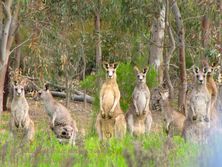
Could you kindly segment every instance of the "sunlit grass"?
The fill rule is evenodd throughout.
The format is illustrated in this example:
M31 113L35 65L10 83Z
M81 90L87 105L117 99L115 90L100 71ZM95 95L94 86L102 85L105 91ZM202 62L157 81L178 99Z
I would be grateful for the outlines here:
M77 146L63 145L58 142L55 136L47 127L47 123L43 123L36 125L36 129L35 140L30 144L22 144L21 141L15 141L10 138L8 130L6 130L0 134L0 163L4 166L17 166L15 167L38 166L44 167L51 166L55 167L64 166L75 166L80 167L84 166L97 167L104 167L115 166L126 167L131 165L134 166L189 166L190 158L195 157L197 148L196 146L184 142L184 141L181 137L177 136L173 138L169 138L163 133L152 133L139 137L134 137L127 135L123 140L115 139L110 139L109 141L103 142L99 141L97 135L89 135L82 139L78 139Z

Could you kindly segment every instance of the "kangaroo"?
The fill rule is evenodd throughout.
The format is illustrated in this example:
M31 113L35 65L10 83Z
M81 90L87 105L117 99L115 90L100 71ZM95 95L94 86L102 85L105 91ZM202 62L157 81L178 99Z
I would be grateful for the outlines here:
M210 116L211 120L216 118L216 111L215 106L217 98L218 93L218 89L215 81L213 77L214 71L218 69L217 63L215 63L215 62L210 65L208 63L205 59L203 62L202 60L202 65L208 69L207 80L207 88L211 96L211 109Z
M175 135L182 135L182 131L184 126L184 122L186 118L183 114L176 111L172 108L169 102L169 92L167 91L160 91L161 99L160 103L161 107L161 111L162 110L164 115L164 119L165 123L166 123L164 128L166 129L167 134L171 137Z
M30 119L29 114L29 106L25 96L24 86L20 84L17 84L16 80L13 86L13 97L11 105L11 118L9 124L10 130L15 139L17 137L21 134L21 132L24 137L23 139L26 141L31 142L34 140L34 135L35 131L34 128L34 124L32 120Z
M148 87L146 84L146 78L147 68L144 68L142 72L141 73L137 67L134 67L134 69L136 73L137 79L137 83L132 94L133 100L129 109L127 113L126 112L126 117L129 133L136 136L146 133L144 132L148 133L150 131L152 123L152 116L151 112L149 108L150 96L150 92Z
M126 123L123 111L121 110L120 103L120 93L118 85L116 79L116 70L118 66L118 63L108 64L110 63L104 63L103 66L106 71L107 75L106 81L103 84L100 91L100 111L98 115L97 116L96 125L96 129L100 139L101 140L107 139L114 136L118 138L122 138L125 135L126 131Z
M206 141L206 136L208 131L210 127L210 118L211 100L211 96L207 88L206 81L207 83L206 77L207 79L208 70L205 66L202 70L201 72L198 67L194 67L193 70L195 77L195 81L193 89L191 93L190 101L186 120L184 124L183 135L186 141L201 143Z
M48 85L45 85L45 89L43 89L38 92L38 96L42 99L44 104L46 113L47 113L51 120L51 128L54 133L59 141L62 143L67 141L68 138L68 140L70 145L75 145L76 136L78 132L78 131L75 120L73 120L69 111L67 108L55 100L52 95L48 88Z

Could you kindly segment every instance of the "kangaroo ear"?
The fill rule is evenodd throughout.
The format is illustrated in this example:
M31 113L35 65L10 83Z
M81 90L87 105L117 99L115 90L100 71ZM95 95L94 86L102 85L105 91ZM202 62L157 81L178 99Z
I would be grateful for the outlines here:
M204 74L207 74L208 73L208 69L209 68L205 67L203 69Z
M17 80L14 80L14 86L17 86L18 84Z
M119 65L119 63L117 62L115 63L113 63L114 70L115 69L117 69Z
M194 74L197 74L199 72L199 68L195 66L193 66L193 70Z
M221 68L221 67L222 66L218 65L214 68L214 72L219 72Z
M134 66L134 70L137 74L138 73L140 72L137 66Z
M217 64L218 63L214 62L211 64L211 67L215 67Z
M146 67L143 69L143 73L146 74L148 71L148 67Z
M44 85L45 87L46 92L48 89L49 91L49 83L47 83Z
M106 71L109 67L109 63L107 62L103 62L103 67Z
M219 63L219 62L220 61L216 60L211 64L211 68L212 66L213 68L217 66Z

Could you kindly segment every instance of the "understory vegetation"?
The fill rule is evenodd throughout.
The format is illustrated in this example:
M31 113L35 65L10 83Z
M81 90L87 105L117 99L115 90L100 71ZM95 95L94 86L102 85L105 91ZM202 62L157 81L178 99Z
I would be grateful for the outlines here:
M0 134L0 163L5 166L17 166L21 167L28 166L86 166L97 167L120 166L136 166L140 167L145 166L189 166L190 163L195 160L198 154L198 146L186 143L182 137L178 136L170 138L163 132L152 132L148 135L135 138L128 134L122 140L112 139L110 141L100 142L96 133L93 124L90 133L85 136L79 136L77 140L76 146L64 145L59 143L53 133L48 128L48 122L39 121L37 125L35 125L36 133L34 142L30 144L24 144L20 141L12 141L12 139L9 135L8 126L9 114L2 115L3 124L1 124L1 130L5 132ZM118 81L122 96L121 99L121 103L122 109L126 112L131 101L131 95L135 84L135 74L133 70L133 66L129 63L121 63L117 71ZM98 112L99 104L97 81L97 75L104 79L106 74L102 71L96 75L90 75L82 82L80 84L82 88L95 95L95 101L93 105L93 119L95 119ZM156 84L156 73L151 67L148 73L147 82L151 88Z
M31 145L27 144L22 144L21 142L17 141L8 140L9 133L7 131L3 134L0 135L1 146L0 151L0 163L4 166L15 166L19 167L30 166L52 166L56 167L63 166L90 166L95 167L118 166L124 167L127 166L136 166L140 167L145 166L188 166L197 156L197 146L186 143L184 141L181 137L177 136L173 138L168 138L164 133L150 133L149 135L135 138L128 135L122 140L112 139L108 142L100 142L97 136L95 135L86 136L84 139L80 138L77 141L77 146L63 145L57 141L54 134L50 131L46 131L44 126L48 126L41 123L37 125L37 130L34 141ZM8 120L8 115L3 115L5 121Z

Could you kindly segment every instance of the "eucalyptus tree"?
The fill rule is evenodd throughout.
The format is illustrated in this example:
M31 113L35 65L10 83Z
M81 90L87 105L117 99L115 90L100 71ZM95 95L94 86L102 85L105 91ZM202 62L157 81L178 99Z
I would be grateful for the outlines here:
M158 79L159 83L162 83L163 81L163 66L162 68L163 62L163 47L165 31L166 24L165 26L166 8L166 2L162 0L157 1L160 5L159 15L155 16L154 17L151 29L151 33L150 48L149 64L154 66L155 68L158 72Z
M9 58L12 53L15 49L11 49L14 39L14 35L18 27L18 17L19 13L20 1L15 2L15 5L13 5L13 0L4 0L6 1L2 1L0 9L0 113L2 113L3 109L3 101L6 100L6 97L4 97L5 93L4 89L6 80L6 75L8 66Z

